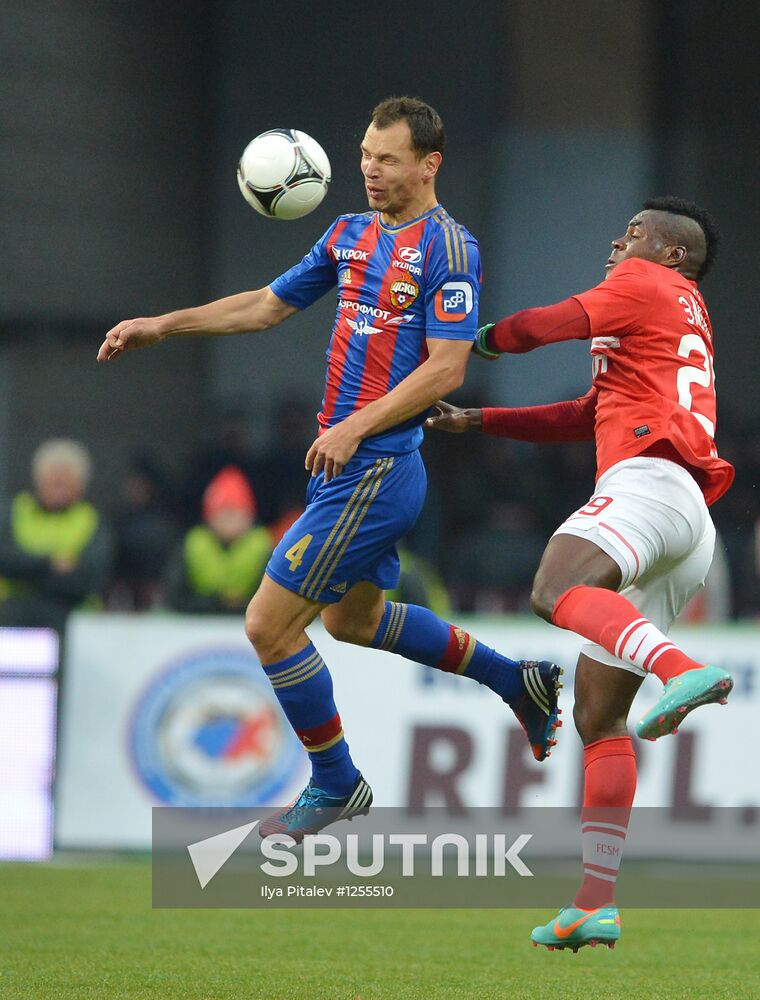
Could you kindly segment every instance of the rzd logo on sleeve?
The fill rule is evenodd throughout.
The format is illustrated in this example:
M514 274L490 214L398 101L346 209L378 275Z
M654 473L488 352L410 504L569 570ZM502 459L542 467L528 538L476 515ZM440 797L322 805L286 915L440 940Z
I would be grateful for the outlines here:
M473 294L472 287L466 282L447 282L435 293L435 315L438 320L446 322L462 321L473 309Z

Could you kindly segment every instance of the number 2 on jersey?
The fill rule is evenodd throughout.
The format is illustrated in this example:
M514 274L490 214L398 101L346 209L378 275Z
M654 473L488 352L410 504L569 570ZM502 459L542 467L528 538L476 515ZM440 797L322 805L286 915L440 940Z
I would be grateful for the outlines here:
M289 568L292 573L301 565L303 558L305 552L313 538L312 534L306 534L292 545L285 553L285 558L291 562Z
M689 410L704 428L710 437L714 439L715 429L714 423L707 417L693 409L692 388L693 384L709 389L713 385L714 376L711 358L703 339L697 334L686 334L681 339L677 352L680 357L688 358L693 351L699 354L704 358L704 367L700 368L693 365L686 365L678 369L676 380L679 404Z

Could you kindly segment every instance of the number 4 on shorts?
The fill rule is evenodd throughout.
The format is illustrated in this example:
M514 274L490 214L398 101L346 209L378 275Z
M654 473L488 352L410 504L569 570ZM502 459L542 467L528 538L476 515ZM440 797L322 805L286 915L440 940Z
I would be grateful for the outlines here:
M291 562L289 568L292 573L301 565L303 558L305 552L313 538L312 534L306 534L292 545L285 553L285 558Z

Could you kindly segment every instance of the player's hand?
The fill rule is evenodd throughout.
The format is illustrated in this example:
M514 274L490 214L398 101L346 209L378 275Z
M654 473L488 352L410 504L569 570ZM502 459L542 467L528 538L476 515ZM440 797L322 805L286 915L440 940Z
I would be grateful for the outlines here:
M311 472L311 476L316 476L323 472L325 482L329 482L337 476L354 455L362 439L352 429L347 420L330 428L322 434L313 442L306 455L305 464L306 470Z
M488 332L495 324L487 324L478 329L472 347L472 353L485 360L491 361L498 360L502 355L498 352L492 351L487 344L487 336Z
M97 361L102 362L116 360L125 351L152 345L164 339L166 333L162 331L159 317L147 317L123 321L109 330L98 352Z
M424 424L426 428L441 430L452 433L464 433L471 430L478 429L482 426L482 411L478 409L466 409L457 407L442 400L438 400L434 406L434 411Z

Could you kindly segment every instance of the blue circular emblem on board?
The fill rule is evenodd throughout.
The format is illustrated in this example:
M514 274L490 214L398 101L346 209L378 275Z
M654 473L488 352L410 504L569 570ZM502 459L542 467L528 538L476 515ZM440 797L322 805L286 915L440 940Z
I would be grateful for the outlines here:
M287 722L269 682L250 651L213 649L198 652L173 664L145 689L134 712L130 729L131 754L140 779L162 803L175 806L248 807L266 803L286 785L303 762L303 748Z

